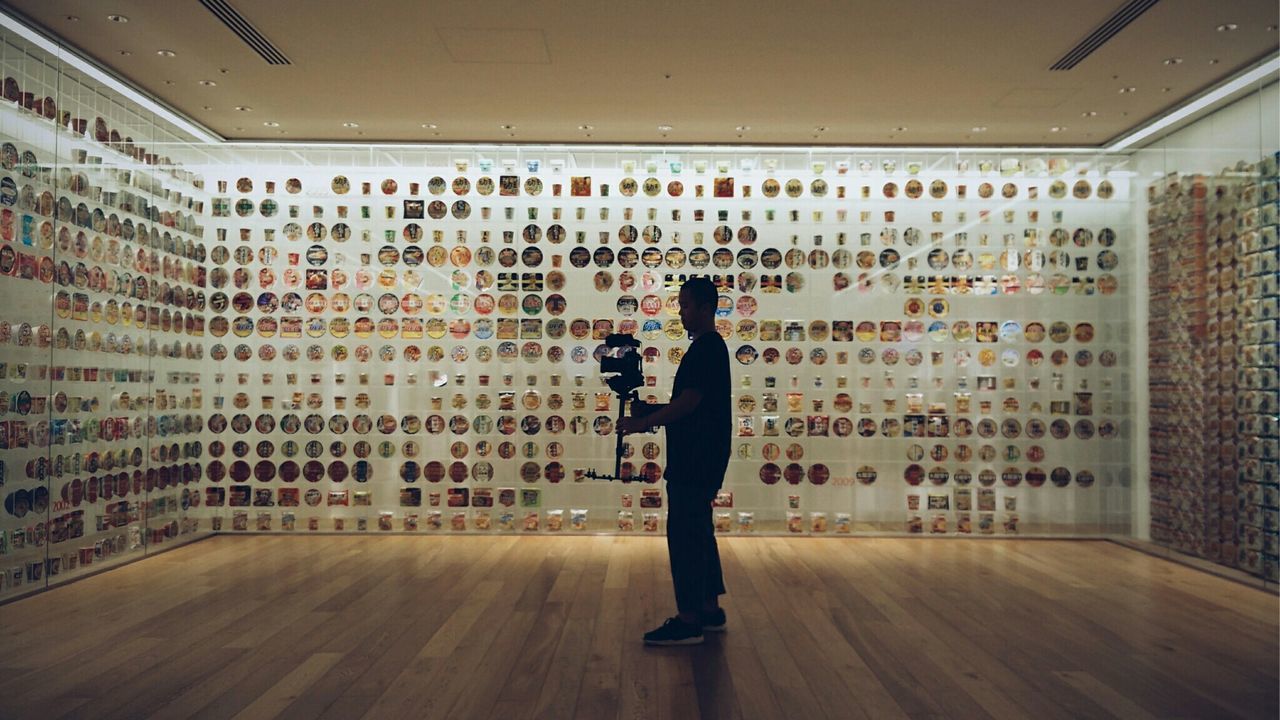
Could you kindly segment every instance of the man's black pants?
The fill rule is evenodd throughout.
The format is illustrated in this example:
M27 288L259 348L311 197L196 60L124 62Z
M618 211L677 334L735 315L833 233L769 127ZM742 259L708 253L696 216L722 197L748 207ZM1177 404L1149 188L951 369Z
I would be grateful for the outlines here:
M712 518L712 504L717 488L692 483L668 482L667 488L668 502L667 535L671 570L678 611L682 613L697 613L707 604L715 604L717 597L725 592Z

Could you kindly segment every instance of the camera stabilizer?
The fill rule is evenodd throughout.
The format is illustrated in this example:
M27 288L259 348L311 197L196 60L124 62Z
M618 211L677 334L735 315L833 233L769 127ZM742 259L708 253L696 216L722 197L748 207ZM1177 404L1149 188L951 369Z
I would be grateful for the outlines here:
M644 417L660 408L660 405L640 402L635 389L644 385L644 375L641 369L640 342L634 336L614 333L606 336L605 343L608 350L600 359L601 373L607 376L606 383L619 398L618 423L624 418L630 404L632 417ZM623 482L644 481L643 475L621 476L621 465L623 450L623 435L615 431L616 436L614 473L610 475L599 473L593 469L586 470L582 477L598 480L619 480Z

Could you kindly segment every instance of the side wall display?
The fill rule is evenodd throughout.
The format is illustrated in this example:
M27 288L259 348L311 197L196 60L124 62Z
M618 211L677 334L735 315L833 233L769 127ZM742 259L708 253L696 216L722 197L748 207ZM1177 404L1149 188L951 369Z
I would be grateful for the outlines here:
M192 490L202 477L203 377L197 364L203 357L205 260L199 180L146 147L160 139L154 125L99 90L62 74L11 38L0 42L4 81L0 112L0 413L0 598L21 594L126 560L164 544L196 537L203 528L195 515L202 494Z
M1280 528L1280 429L1276 428L1280 405L1280 362L1277 358L1278 279L1277 201L1280 196L1275 155L1255 164L1241 163L1219 176L1172 174L1150 187L1150 350L1152 539L1158 543L1273 580L1279 577L1277 532Z
M1131 346L1130 177L1091 159L977 156L842 158L783 153L776 159L729 151L690 157L511 148L396 151L351 160L299 147L309 165L281 164L275 153L236 148L236 163L201 167L212 184L209 353L218 366L206 385L211 401L207 502L222 530L660 531L664 435L629 437L624 469L641 482L624 485L587 480L585 469L612 470L617 398L603 385L597 365L607 333L631 333L643 343L644 395L665 403L687 341L677 315L678 285L692 275L709 275L721 289L718 328L732 351L734 456L714 515L719 531L1097 534L1127 532Z

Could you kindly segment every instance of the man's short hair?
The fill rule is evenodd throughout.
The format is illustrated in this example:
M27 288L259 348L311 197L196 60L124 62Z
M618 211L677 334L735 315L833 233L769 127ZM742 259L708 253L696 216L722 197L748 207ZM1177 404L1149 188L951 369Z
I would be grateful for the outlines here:
M718 299L718 292L709 278L703 277L694 277L686 280L683 284L681 289L687 293L691 300L701 306L708 307L715 309Z

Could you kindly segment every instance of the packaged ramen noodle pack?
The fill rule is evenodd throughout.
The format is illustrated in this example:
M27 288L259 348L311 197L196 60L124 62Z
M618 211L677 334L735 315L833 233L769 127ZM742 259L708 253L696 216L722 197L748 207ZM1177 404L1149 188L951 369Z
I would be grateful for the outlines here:
M718 533L726 533L730 531L732 526L732 520L731 513L727 512L716 512L714 516L714 530Z
M826 512L810 512L810 531L814 533L825 533L828 528L828 518Z
M659 513L655 512L647 512L643 514L643 526L644 532L656 533L659 528Z
M804 531L803 520L803 515L799 512L793 511L789 511L786 516L787 530L791 533L801 533Z
M848 513L837 513L835 516L835 532L841 534L847 534L851 532L851 515Z

